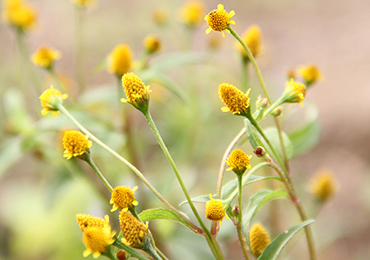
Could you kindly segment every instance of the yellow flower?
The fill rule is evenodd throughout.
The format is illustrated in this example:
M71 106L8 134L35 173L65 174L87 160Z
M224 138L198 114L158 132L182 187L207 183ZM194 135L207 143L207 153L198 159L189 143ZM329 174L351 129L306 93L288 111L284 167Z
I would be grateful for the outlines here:
M236 115L245 115L247 112L250 105L250 99L248 95L249 95L250 89L244 94L244 93L235 87L231 85L227 84L223 84L219 85L219 94L222 101L222 102L227 106L220 109L224 112L225 112L229 111Z
M88 136L83 135L80 131L72 130L68 130L70 131L65 131L63 138L63 145L65 150L63 156L64 157L68 159L72 158L73 157L77 157L83 155L86 151L87 153L89 149L92 145L92 142L88 140Z
M126 73L122 78L122 85L126 94L127 100L123 98L122 97L121 102L125 102L129 103L135 107L142 112L144 112L148 110L149 100L149 94L152 90L149 90L149 86L145 86L141 79L138 77L133 73Z
M127 245L129 245L135 247L139 247L143 245L145 236L148 234L148 226L142 223L128 212L124 211L121 211L119 216L120 224L121 229L123 237L122 242Z
M180 9L180 16L181 22L191 27L194 27L200 25L204 16L205 12L205 6L203 2L195 0L191 0L193 1L187 1Z
M61 94L60 90L55 89L51 86L50 85L50 89L45 90L39 97L41 104L41 105L45 108L41 111L42 115L46 115L49 111L53 111L53 116L56 117L60 111L59 110L59 106L62 105L63 101L64 100L68 97L67 94Z
M223 205L222 200L218 199L213 199L212 194L210 194L210 200L206 202L206 218L213 221L219 221L221 222L225 216L228 218L225 211L226 207L227 206Z
M256 25L252 25L244 33L242 38L246 45L247 45L251 52L254 57L261 53L262 49L262 35L260 27ZM244 49L240 43L237 43L237 47L243 55L244 57L248 58L246 51Z
M137 190L138 186L135 186L132 190L129 188L125 186L119 186L113 189L110 202L110 204L114 204L111 210L112 212L118 209L122 209L123 211L127 211L127 209L132 207L132 205L136 206L139 204L138 203L135 199L134 192Z
M306 86L302 83L294 82L294 79L291 79L290 82L287 82L285 91L283 95L283 98L284 102L289 103L294 103L299 102L302 108L303 106L302 100L303 101L304 100L306 93Z
M312 181L311 184L310 188L311 192L317 199L321 201L325 201L329 199L334 196L337 192L338 190L338 184L333 174L329 171L323 171L316 174L316 175Z
M308 86L318 81L323 80L323 77L320 71L317 66L313 65L306 65L308 66L303 66L299 68L297 72L298 74L298 75L302 76L307 85Z
M118 44L107 57L108 67L108 71L113 74L116 74L118 77L122 77L122 75L129 71L131 67L132 59L132 52L130 46L126 44Z
M257 257L259 257L262 253L265 248L271 243L269 235L265 229L261 224L257 223L255 223L251 228L249 233L250 239L250 243L252 251L253 254Z
M237 174L243 174L247 168L249 169L251 168L250 161L251 156L246 155L245 152L240 149L235 149L230 155L227 161L226 162L229 166L230 168L227 170L232 170Z
M4 22L9 25L14 26L22 30L25 30L31 28L35 25L36 21L36 14L34 9L30 6L26 4L21 0L4 0L3 5L3 14L2 14Z
M109 226L109 216L107 215L105 215L104 219L85 214L78 214L77 213L76 218L81 229L83 232L86 228L91 227L95 227L102 228L106 226Z
M94 258L98 258L101 254L102 253L106 252L108 246L112 244L112 243L116 240L112 238L115 236L115 232L112 231L110 225L102 227L91 226L84 229L83 234L83 242L86 248L87 249L83 252L83 256L86 257L92 253Z
M235 14L234 10L229 13L228 13L224 10L224 6L222 4L218 4L218 9L215 9L208 14L205 18L209 26L209 27L206 31L207 35L211 30L218 31L222 31L223 38L225 36L224 31L227 30L228 32L228 26L229 28L230 24L235 24L235 21L229 19L235 15Z
M31 57L32 62L37 66L40 67L47 69L49 69L53 67L54 61L60 59L61 54L60 53L60 52L54 49L47 47L40 47Z
M161 42L159 38L155 35L149 35L143 40L143 44L145 48L149 53L153 53L159 51L161 47Z
M94 3L94 0L72 0L75 5L81 8L84 8L90 6Z
M166 10L162 8L157 8L159 9L154 10L152 14L153 19L158 25L162 26L167 23L168 19L168 14Z

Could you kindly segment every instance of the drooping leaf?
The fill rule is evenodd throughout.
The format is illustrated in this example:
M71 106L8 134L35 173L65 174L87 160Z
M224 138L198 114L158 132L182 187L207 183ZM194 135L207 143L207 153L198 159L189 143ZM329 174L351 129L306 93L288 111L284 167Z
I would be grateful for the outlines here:
M246 234L246 237L248 245L250 246L249 237L249 233L250 225L254 217L257 213L264 205L270 201L277 199L287 198L289 197L288 193L284 190L278 190L274 191L270 190L261 190L256 193L250 198L249 203L247 207L243 213L243 221L242 219L244 233Z
M294 237L297 232L306 226L311 224L315 221L313 220L308 220L306 221L301 223L297 225L282 233L269 244L264 250L258 260L275 260L278 256L282 250L290 240Z

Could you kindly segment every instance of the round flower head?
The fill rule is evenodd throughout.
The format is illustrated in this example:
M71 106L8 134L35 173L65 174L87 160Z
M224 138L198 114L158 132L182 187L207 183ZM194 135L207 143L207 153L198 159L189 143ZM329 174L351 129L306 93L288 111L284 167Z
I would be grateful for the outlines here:
M3 5L3 19L5 23L20 29L25 30L31 28L35 25L36 21L36 14L33 8L22 1L20 0L4 0Z
M181 22L191 27L193 27L198 26L201 22L204 16L205 12L205 6L203 2L195 0L191 0L193 1L188 1L182 6L180 10L180 14Z
M120 211L120 217L119 215L120 225L123 237L122 242L127 245L129 245L135 247L139 247L143 245L145 236L148 234L148 227L149 226L145 225L132 215L128 212L124 211Z
M260 27L256 25L251 25L246 31L243 36L243 40L250 50L253 56L255 57L259 54L261 53L262 47L262 35ZM244 49L240 43L237 43L237 47L244 57L248 58L246 51Z
M72 130L68 130L70 131L65 131L62 142L63 142L63 146L65 150L63 156L64 157L68 159L72 158L73 157L77 157L82 155L86 152L88 152L90 147L92 146L92 142L88 140L88 136L83 135L80 131Z
M51 48L47 47L40 47L31 57L32 62L37 66L40 67L47 69L49 69L53 67L54 61L60 59L60 52Z
M213 199L212 194L210 194L210 200L206 202L206 218L213 221L219 221L221 222L225 216L228 218L225 211L226 207L227 206L223 205L222 200L218 199Z
M250 243L252 251L253 254L257 257L259 257L262 253L265 248L271 243L269 235L265 229L261 224L257 223L255 223L251 228L249 233L250 239Z
M294 83L294 79L291 79L289 83L288 81L286 87L284 94L283 93L283 98L284 102L289 103L294 103L299 102L302 108L303 106L302 100L303 101L304 100L306 93L306 87L303 83L295 82Z
M227 106L220 109L224 112L225 112L229 111L236 115L243 115L247 114L247 111L250 105L250 98L248 97L250 90L250 88L244 95L244 93L235 87L231 85L227 84L223 84L219 85L219 94L222 101L222 102Z
M41 105L45 108L41 111L42 115L46 115L49 111L53 112L53 116L56 117L60 111L59 112L59 107L67 97L67 94L61 94L60 90L55 89L51 86L50 85L50 89L45 90L39 97L41 104Z
M118 77L122 77L122 75L129 71L131 67L132 59L132 52L130 46L126 44L118 44L107 57L108 67L108 71L113 74L117 75Z
M141 79L138 77L133 73L126 73L122 78L122 85L126 94L127 100L123 98L122 97L121 102L125 102L129 103L135 107L142 112L144 112L148 110L149 102L149 94L152 90L149 90L149 86L145 86Z
M244 173L247 168L249 169L251 168L250 161L251 156L246 155L241 149L235 149L230 155L227 161L226 162L229 166L230 168L227 170L232 170L238 175L240 175Z
M78 214L77 213L76 218L81 229L83 232L86 228L91 227L95 227L102 228L105 226L109 226L109 216L107 215L105 215L104 219L85 214Z
M106 252L108 246L112 244L115 240L113 238L116 232L112 232L111 228L110 226L106 226L102 227L91 226L84 229L83 234L83 242L86 248L87 249L83 252L83 256L86 257L92 253L94 258L98 258L101 254L102 253Z
M332 197L337 193L338 189L338 185L336 180L334 176L331 172L327 171L322 171L324 172L319 172L314 178L311 183L310 189L312 194L316 197L317 200L321 201L325 201L331 198Z
M154 10L152 14L152 19L153 17L154 22L160 26L162 26L168 22L168 14L166 10L167 9L160 8L158 8Z
M159 38L155 35L149 35L143 40L143 44L148 53L154 53L160 50L161 46L161 42Z
M221 31L224 38L225 35L223 31L227 30L230 25L231 24L235 24L235 21L229 19L236 14L233 10L229 13L228 13L224 10L224 6L222 4L218 4L218 9L215 9L208 14L205 18L209 26L209 27L206 31L207 35L211 30L217 31Z
M133 206L133 205L137 207L138 203L135 199L134 192L137 190L138 186L135 186L132 190L129 188L125 186L117 186L112 192L111 198L110 200L110 204L114 204L111 210L112 212L118 209L123 209L121 210L126 211Z
M323 79L323 77L320 71L317 66L313 65L306 65L308 66L303 66L298 69L297 74L301 76L304 80L307 86L308 86L314 83Z

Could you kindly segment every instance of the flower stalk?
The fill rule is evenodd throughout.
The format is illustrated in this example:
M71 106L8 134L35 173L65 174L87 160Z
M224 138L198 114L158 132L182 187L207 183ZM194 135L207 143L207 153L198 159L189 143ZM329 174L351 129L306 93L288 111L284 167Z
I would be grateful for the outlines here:
M238 176L237 174L238 180L238 201L239 213L237 221L237 231L240 245L242 249L244 257L247 260L249 260L246 244L246 241L242 231L242 211L243 213L242 206L242 190L243 176L244 175L240 174Z
M84 156L85 155L83 160L87 162L95 172L100 179L110 192L114 191L113 190L113 188L106 178L104 176L97 167L93 161L91 157L88 153L85 152Z

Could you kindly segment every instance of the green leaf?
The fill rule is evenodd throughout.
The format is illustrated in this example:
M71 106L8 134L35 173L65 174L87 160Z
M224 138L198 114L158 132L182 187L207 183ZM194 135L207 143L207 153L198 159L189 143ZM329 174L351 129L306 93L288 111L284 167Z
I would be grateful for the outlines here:
M264 129L264 132L267 137L270 141L275 150L280 158L283 158L281 146L278 132L276 128L274 127L269 127L271 128ZM288 136L285 132L282 132L283 139L286 153L288 161L289 160L290 160L293 155L293 146Z
M162 219L171 220L179 223L187 227L192 230L194 229L188 224L188 223L181 219L179 215L177 213L167 209L157 208L156 209L152 209L146 210L140 213L139 216L140 218L143 222L158 219Z
M257 148L257 147L261 147L266 151L266 155L268 155L267 149L266 148L264 144L261 140L263 139L257 132L256 128L252 125L248 119L245 119L245 125L247 136L248 134L248 139L250 143L254 150L258 149Z
M301 223L280 234L276 239L265 248L258 260L274 260L277 258L281 251L286 245L294 236L297 232L306 226L311 224L315 221L313 220L308 220L306 221Z
M318 118L318 111L316 107L312 104L308 102L306 102L305 110L307 119L305 124L298 129L289 134L289 137L292 143L293 147L293 157L308 151L314 147L318 143L320 136L321 129L320 124Z
M288 193L284 190L278 190L274 191L268 190L261 190L256 193L251 197L248 205L246 209L243 213L243 228L246 235L247 233L246 237L248 245L250 245L249 238L249 233L250 225L254 217L261 208L268 202L276 199L287 198L289 197Z
M205 203L210 200L210 195L208 194L209 195L204 195L193 198L190 199L194 202L201 203ZM187 203L188 203L187 199L186 201L184 201L178 206L181 206ZM216 199L220 199L216 196L212 195L213 198Z

